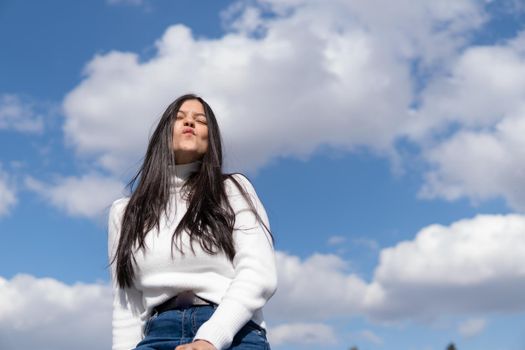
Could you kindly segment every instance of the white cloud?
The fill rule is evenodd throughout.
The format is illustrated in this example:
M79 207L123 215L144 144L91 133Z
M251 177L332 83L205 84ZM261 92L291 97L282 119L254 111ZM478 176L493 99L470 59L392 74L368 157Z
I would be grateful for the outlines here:
M525 86L525 33L506 43L489 46L467 47L471 34L485 24L489 17L485 10L486 3L472 0L420 1L398 0L394 9L384 1L348 1L260 0L235 2L221 14L229 31L217 39L195 38L188 27L180 24L168 27L155 44L157 50L152 57L143 60L137 53L113 51L96 55L85 67L83 80L65 96L63 104L66 119L64 127L67 142L82 157L92 158L112 174L120 174L138 161L146 149L148 136L165 108L175 97L187 92L196 92L208 100L217 114L226 145L226 170L255 171L274 158L289 156L307 158L322 144L348 151L363 146L379 154L390 156L395 167L401 158L395 145L398 140L407 137L421 147L423 158L430 166L420 193L422 197L454 199L468 197L475 202L503 196L514 209L525 210L525 191L521 190L525 149L520 133L525 106L521 100ZM424 90L415 89L421 79L425 75ZM449 137L451 126L459 131Z
M268 330L268 336L270 344L277 346L287 344L311 345L315 344L322 346L332 345L336 343L337 336L331 327L322 323L293 323L289 324L285 324L274 327Z
M383 1L286 1L260 0L235 2L221 14L229 32L216 39L195 38L188 27L180 24L168 27L155 44L157 51L152 57L143 60L137 53L113 51L96 55L85 67L83 80L65 96L63 104L66 119L64 127L67 143L72 146L80 157L92 158L112 174L120 174L138 161L146 149L148 136L167 105L177 96L186 92L196 92L208 100L217 114L226 145L226 170L255 171L274 158L287 156L307 158L322 144L348 151L363 146L379 154L390 156L395 167L401 158L395 145L398 140L407 137L421 147L423 158L430 166L420 193L425 198L441 197L450 200L467 197L475 202L503 196L512 208L525 210L525 191L521 190L525 147L519 135L525 108L521 100L525 86L524 33L505 43L488 46L467 47L470 34L484 25L489 17L482 2L472 0L418 1L401 0L387 11L376 11L386 7ZM418 74L425 76L424 90L419 91L414 87L421 82ZM451 127L457 127L458 132L449 137Z
M525 309L525 301L520 292L525 286L525 268L522 262L525 256L525 217L518 215L479 215L473 218L461 220L448 226L432 225L422 229L412 241L399 242L395 247L383 249L380 255L380 262L374 273L374 279L366 295L367 312L372 318L380 320L413 319L424 319L431 320L446 314L459 314L505 312L513 312Z
M472 337L481 333L486 327L487 323L485 319L483 318L472 318L474 319L469 319L461 323L458 328L459 333L464 337Z
M346 242L346 237L337 235L329 237L327 244L332 245L338 245L343 243Z
M228 15L232 31L217 39L195 39L185 25L172 25L156 43L157 53L151 58L142 61L136 54L114 51L94 57L86 66L84 80L68 93L63 103L66 119L64 130L68 141L81 156L92 156L109 171L118 172L132 164L143 154L151 127L174 97L188 91L195 91L207 99L217 113L226 144L227 166L248 170L258 169L274 157L285 156L307 157L320 145L325 144L346 150L363 145L380 152L393 153L392 144L413 117L407 112L413 98L413 83L410 71L412 60L421 58L427 64L448 59L465 41L463 34L480 26L484 19L482 8L475 0L438 2L432 1L402 1L388 11L376 11L384 7L380 1L333 2L317 1L264 1L234 4ZM274 12L277 16L262 16L261 12Z
M498 122L504 117L523 107L521 97L525 88L525 61L521 54L525 47L520 41L525 39L518 37L502 45L481 46L468 48L452 62L450 68L442 67L450 70L447 74L433 80L425 90L423 96L423 105L420 111L424 120L436 124L425 128L431 131L444 119L450 122L459 122L465 127L484 127L491 126Z
M248 35L256 33L263 34L264 28L264 22L262 18L262 9L258 7L241 1L237 1L232 4L222 12L220 15L223 21L224 26L236 32Z
M17 199L16 194L14 182L12 180L5 171L3 171L0 163L0 217L8 214L13 206L17 203Z
M58 179L54 184L47 184L28 176L25 180L26 187L36 192L49 201L55 206L74 216L81 216L94 218L101 217L112 201L122 196L123 184L115 179L103 177L97 174L87 174L79 178L75 177L66 177Z
M395 246L381 250L379 263L375 270L373 280L368 282L350 271L347 262L337 256L316 254L302 260L298 257L277 251L279 289L267 305L267 314L274 320L280 322L296 322L304 320L327 321L330 317L363 315L380 322L411 320L432 321L446 315L469 315L475 313L515 312L525 309L525 301L520 294L525 286L525 267L521 263L525 257L525 217L518 215L480 215L473 218L457 221L449 226L431 225L422 229L413 240L401 242Z
M305 320L325 320L336 315L345 316L354 315L362 311L362 305L367 287L366 282L354 274L348 272L347 262L335 255L328 255L314 254L303 261L298 257L281 252L277 252L277 259L279 287L276 293L267 305L266 312L273 320L281 322L297 322Z
M27 275L17 275L9 280L0 277L0 344L2 349L17 350L36 348L64 350L71 349L71 343L77 349L81 350L109 348L111 343L111 290L108 286L100 284L87 284L77 283L73 285L68 285L51 278L37 278Z
M451 67L450 75L434 81L424 94L425 101L420 112L420 124L415 128L439 135L437 140L424 143L424 156L431 166L426 175L426 181L420 192L421 197L432 198L440 197L450 200L466 197L475 202L499 197L503 197L511 207L521 211L525 210L525 193L523 185L525 157L525 142L522 135L525 130L525 104L522 97L525 92L525 32L508 42L499 45L468 48ZM455 123L458 130L450 136L446 136L450 123ZM419 131L412 130L415 136Z
M419 193L423 197L432 198L439 197L452 200L467 196L474 202L500 197L504 197L510 206L521 211L525 211L525 191L522 186L525 173L525 169L523 165L525 161L525 143L521 136L525 129L525 104L522 110L514 116L509 116L497 124L489 131L463 131L456 134L431 150L427 152L427 157L434 168L426 174L426 182Z
M352 240L354 244L368 248L370 250L375 251L379 249L379 245L377 241L373 239L362 237L360 238L356 238Z
M375 111L387 117L383 123L374 123L363 111L373 112L377 107L357 98L351 106L342 107L345 79L332 80L318 63L322 58L323 42L315 50L309 43L306 47L298 46L307 39L295 38L299 33L274 33L280 40L264 39L260 41L233 34L216 41L195 41L186 27L177 25L169 28L157 45L159 51L158 56L142 64L135 55L114 52L94 59L88 66L86 79L65 98L64 107L67 118L64 132L80 154L95 154L102 165L113 171L119 171L135 161L146 147L147 134L154 122L173 98L186 91L197 91L206 97L217 112L227 146L228 159L245 168L257 168L275 156L288 154L307 155L323 142L348 146L367 140L380 144L388 144L389 135L382 135L394 122L395 116L392 111ZM355 71L340 73L345 75L377 74L377 78L360 93L395 100L382 90L401 91L388 84L374 83L380 76L387 76L388 72L375 72L376 68L388 66L374 61L373 57L356 57L361 48L356 47L345 60L354 61ZM340 52L343 38L336 38L333 43L334 47L325 49L331 52ZM367 45L368 40L363 33L354 33L358 45ZM315 94L306 99L313 84L323 84ZM324 106L317 101L333 101L328 117ZM302 82L297 80L299 71L308 73ZM328 52L329 60L339 59ZM407 100L401 96L395 96L396 100ZM276 31L293 31L285 28ZM341 115L353 115L346 119ZM192 72L191 76L182 72Z
M34 133L43 131L44 126L43 121L43 117L35 111L35 107L32 103L22 100L19 96L11 94L0 95L0 129L10 129L22 132Z

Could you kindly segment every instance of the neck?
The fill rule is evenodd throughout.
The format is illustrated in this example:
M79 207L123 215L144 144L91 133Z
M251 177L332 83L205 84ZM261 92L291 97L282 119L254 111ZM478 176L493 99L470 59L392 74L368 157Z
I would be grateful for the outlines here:
M190 175L195 172L199 171L202 163L201 159L190 163L180 164L176 164L173 168L172 178L174 183L175 187L181 187Z

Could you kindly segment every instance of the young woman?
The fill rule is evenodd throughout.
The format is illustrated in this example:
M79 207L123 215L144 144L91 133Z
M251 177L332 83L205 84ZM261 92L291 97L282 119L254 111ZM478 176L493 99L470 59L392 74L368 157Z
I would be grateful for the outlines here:
M114 292L113 313L113 350L178 350L269 349L262 308L276 290L277 281L273 241L266 212L249 180L239 173L222 174L222 149L220 131L212 109L201 97L191 94L178 97L165 111L150 140L143 164L129 184L132 196L116 200L111 206L108 224L108 248Z

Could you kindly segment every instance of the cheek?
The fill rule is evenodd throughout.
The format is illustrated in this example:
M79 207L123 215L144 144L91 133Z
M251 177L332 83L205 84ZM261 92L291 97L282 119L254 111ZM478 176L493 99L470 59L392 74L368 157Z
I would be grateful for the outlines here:
M208 135L207 131L205 131L202 136L203 136L202 141L202 143L205 149L206 148L208 147Z
M174 145L178 143L179 142L179 138L178 138L175 130L174 128L172 135L172 144Z

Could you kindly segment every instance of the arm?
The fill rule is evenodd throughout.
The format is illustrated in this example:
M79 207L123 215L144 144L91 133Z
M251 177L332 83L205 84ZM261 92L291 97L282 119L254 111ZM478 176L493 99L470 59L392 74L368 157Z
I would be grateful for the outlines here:
M126 350L133 349L142 337L142 322L139 317L140 313L138 306L141 305L142 296L140 292L133 288L122 289L117 285L116 276L116 263L113 263L110 268L111 274L111 280L113 291L112 341L112 350ZM113 202L110 210L108 222L108 251L109 261L111 261L116 252L118 244L124 204L122 199Z
M236 333L252 318L255 311L262 308L274 293L277 286L277 277L274 250L269 236L263 226L258 220L240 193L235 192L228 198L236 216L235 227L233 233L236 251L233 261L235 276L217 308L211 318L200 327L194 339L207 340L219 350L229 347ZM252 185L244 177L236 176L249 194L261 218L269 229L269 224L267 214Z

